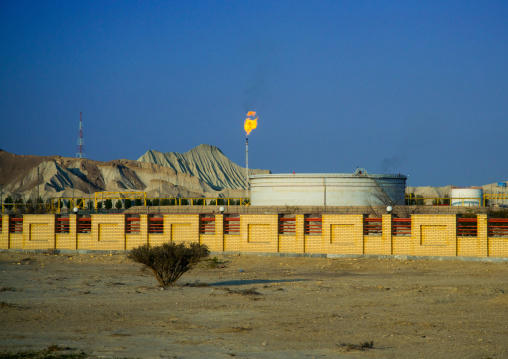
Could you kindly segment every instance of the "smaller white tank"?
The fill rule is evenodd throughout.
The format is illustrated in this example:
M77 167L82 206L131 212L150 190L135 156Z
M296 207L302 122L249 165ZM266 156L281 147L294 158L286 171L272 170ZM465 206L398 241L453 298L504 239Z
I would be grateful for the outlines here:
M451 193L451 206L483 206L483 189L478 187L462 188L453 188L452 186Z

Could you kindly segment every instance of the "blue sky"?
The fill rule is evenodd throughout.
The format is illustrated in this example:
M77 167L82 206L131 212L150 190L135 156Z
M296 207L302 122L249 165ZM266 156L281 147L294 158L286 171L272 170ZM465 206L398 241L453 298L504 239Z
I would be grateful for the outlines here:
M201 1L5 1L0 1L0 148L16 154L76 156L79 116L82 110L87 158L103 161L124 158L137 159L148 150L185 152L202 143L218 146L233 162L245 166L245 133L242 126L248 110L259 113L258 127L249 135L249 167L268 169L275 173L353 173L358 165L373 173L408 173L410 186L470 186L508 180L506 161L508 150L508 1Z

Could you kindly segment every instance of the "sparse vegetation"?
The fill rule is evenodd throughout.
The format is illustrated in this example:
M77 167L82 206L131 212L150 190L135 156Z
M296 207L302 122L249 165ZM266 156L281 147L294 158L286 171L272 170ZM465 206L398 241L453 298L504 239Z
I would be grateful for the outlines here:
M249 296L253 295L255 296L262 295L255 289L257 288L252 288L240 290L232 290L226 287L226 288L223 289L225 290L229 293L233 294L237 294Z
M177 280L201 260L209 256L209 251L206 245L195 243L190 243L187 247L185 244L165 243L159 246L142 245L131 250L128 257L134 261L145 265L151 270L161 286L165 287L169 286Z
M286 205L282 210L281 212L285 214L295 214L297 212L298 208L297 206L292 206Z
M216 268L224 268L224 262L220 261L216 256L214 257L205 259L204 261L207 267L215 269Z
M0 353L0 359L17 359L21 358L40 359L73 359L90 358L90 356L83 351L77 352L71 352L75 349L67 347L62 347L53 344L46 349L35 351L4 352ZM58 352L63 351L62 354Z
M10 303L3 301L1 301L0 304L0 308L18 308L18 305Z
M345 343L341 343L338 347L346 351L357 350L373 349L374 343L373 341L367 341L359 344Z

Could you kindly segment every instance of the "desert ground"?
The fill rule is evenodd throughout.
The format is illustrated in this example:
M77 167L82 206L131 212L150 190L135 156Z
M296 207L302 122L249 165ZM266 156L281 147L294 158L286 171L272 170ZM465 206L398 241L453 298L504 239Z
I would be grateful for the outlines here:
M2 251L0 257L0 353L55 348L63 354L83 351L91 357L108 358L368 358L508 358L508 262L491 262L381 259L375 258L321 258L244 255L215 255L184 275L171 287L162 290L149 270L127 258L125 254L29 253Z

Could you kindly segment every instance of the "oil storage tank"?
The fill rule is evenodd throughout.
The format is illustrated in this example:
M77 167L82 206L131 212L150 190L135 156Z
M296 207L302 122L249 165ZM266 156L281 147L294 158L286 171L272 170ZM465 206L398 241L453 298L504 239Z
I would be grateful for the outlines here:
M251 194L251 205L258 206L282 206L286 205L297 206L352 206L405 204L405 189L407 176L399 174L370 174L364 169L357 169L354 173L318 174L263 174L250 176Z
M465 188L451 187L451 206L483 206L483 189L480 187L473 187Z

